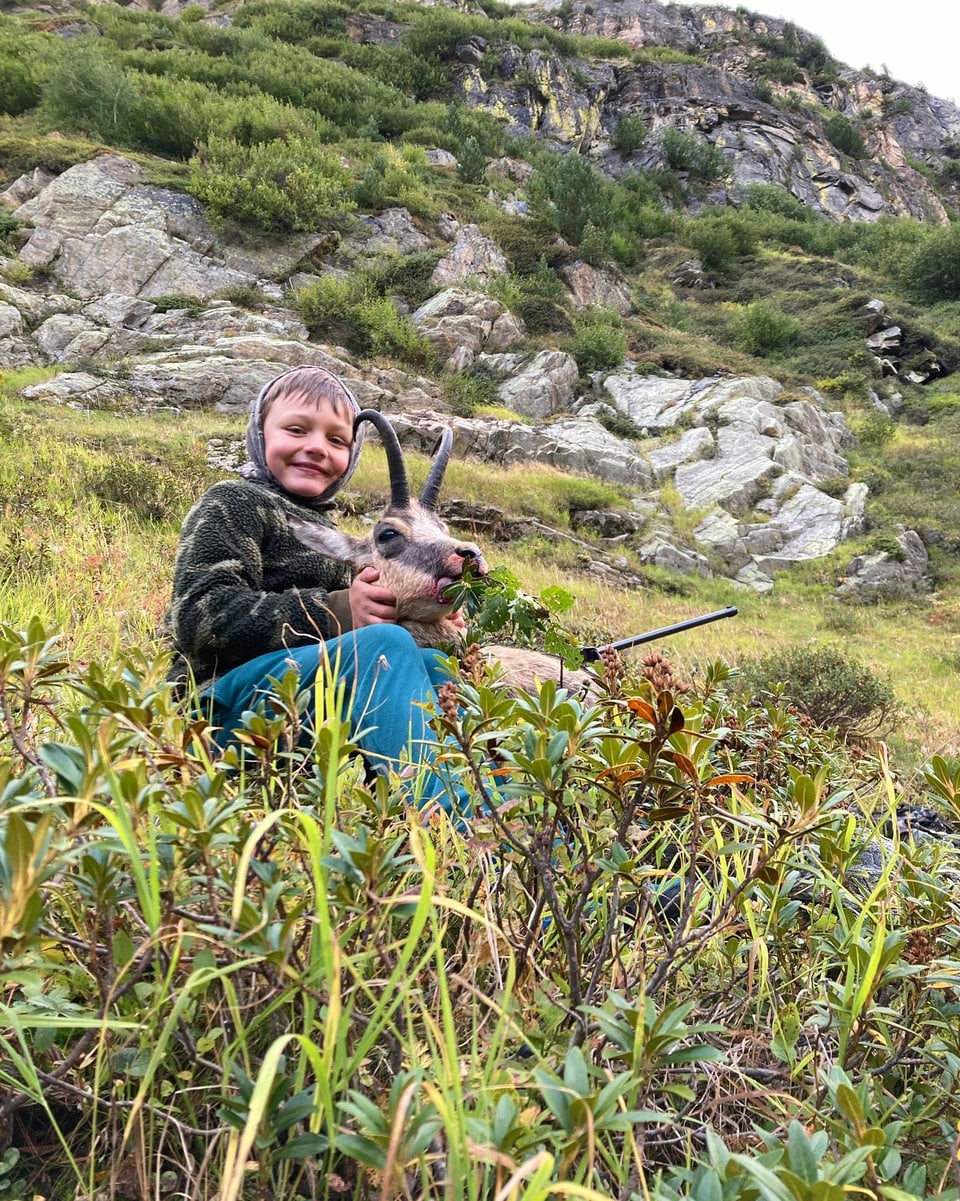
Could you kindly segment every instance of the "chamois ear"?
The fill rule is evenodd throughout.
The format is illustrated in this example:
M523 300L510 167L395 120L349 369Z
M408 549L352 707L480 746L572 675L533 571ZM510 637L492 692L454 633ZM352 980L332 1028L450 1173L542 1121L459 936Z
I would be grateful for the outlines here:
M333 559L350 563L355 561L360 540L335 529L304 521L291 516L288 520L289 528L299 541L309 548Z

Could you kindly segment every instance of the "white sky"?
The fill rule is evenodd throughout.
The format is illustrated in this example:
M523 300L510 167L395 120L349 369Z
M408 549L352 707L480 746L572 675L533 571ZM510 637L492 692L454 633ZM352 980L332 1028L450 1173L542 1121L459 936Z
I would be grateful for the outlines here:
M748 0L744 5L750 12L788 20L820 38L834 58L855 69L869 67L878 72L886 68L893 79L912 85L923 84L931 95L960 104L960 4L955 0ZM729 3L720 0L721 7L736 8L737 0ZM689 5L692 0L675 0Z

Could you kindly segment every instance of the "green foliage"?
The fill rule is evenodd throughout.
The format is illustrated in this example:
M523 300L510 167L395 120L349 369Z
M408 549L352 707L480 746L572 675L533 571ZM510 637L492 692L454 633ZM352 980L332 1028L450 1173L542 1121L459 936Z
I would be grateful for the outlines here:
M347 194L349 180L346 172L335 156L311 139L295 136L272 142L247 146L232 138L212 134L191 162L191 190L218 217L252 225L271 233L279 233L315 229L326 220L340 217L352 207Z
M5 209L0 209L0 246L5 245L10 237L20 226L19 220L15 218L9 210Z
M39 48L30 40L20 36L16 41L16 51L12 42L0 46L0 113L16 116L33 108L40 102L42 93ZM0 36L12 32L10 25L4 20L0 22Z
M486 162L485 157L477 139L469 135L462 144L458 157L457 172L459 177L463 182L473 184L480 184L485 181L486 173Z
M669 126L662 132L661 149L668 166L672 171L686 173L691 181L706 185L723 180L729 175L729 168L721 151L700 134L678 130Z
M129 125L137 100L136 89L126 74L119 55L113 46L98 39L83 37L66 42L60 47L43 83L41 107L43 119L49 127L79 131L102 140L129 144Z
M468 831L405 807L410 778L366 779L330 680L319 682L328 706L314 741L299 746L303 696L293 675L276 681L270 707L248 712L236 746L220 754L192 697L179 702L164 679L165 664L128 654L111 663L74 664L57 638L37 623L0 629L3 792L0 801L0 932L5 998L0 1067L6 1105L50 1139L42 1158L3 1153L1 1174L22 1194L86 1190L95 1162L149 1173L157 1144L175 1123L179 1138L164 1144L163 1167L197 1195L236 1201L255 1185L262 1195L336 1197L418 1179L429 1196L440 1142L449 1201L494 1196L519 1172L528 1198L617 1196L628 1179L650 1197L828 1197L875 1177L891 1197L955 1196L935 1186L949 1171L956 1102L955 924L950 921L958 854L947 844L890 846L875 835L891 815L885 760L844 746L776 702L739 703L729 692L730 667L711 662L692 693L661 655L648 655L635 677L616 658L603 665L597 703L584 705L549 683L536 694L507 695L477 662L467 665L435 722L449 765L475 799ZM467 599L480 639L507 635L569 652L557 623L571 602L559 588L537 599L502 574ZM743 1040L790 1083L788 1093L743 1091ZM939 804L956 806L957 764L935 757L924 776ZM73 1105L68 1117L48 1097L69 1080ZM859 865L865 848L879 864L867 879ZM709 1125L725 1097L723 1138ZM806 1037L809 1029L832 1032L827 1044ZM538 986L526 985L535 956Z
M862 445L881 450L892 442L896 434L896 424L889 415L884 412L874 411L862 419L856 424L855 431Z
M425 152L420 146L404 145L398 148L391 145L379 146L362 173L362 180L353 188L353 200L362 207L377 210L392 206L403 206L415 214L434 215L436 202L428 186Z
M813 214L803 203L785 188L772 184L751 184L746 190L744 204L747 209L761 213L769 213L802 223L812 223L815 219Z
M203 309L203 302L195 296L179 293L174 293L151 298L151 302L157 311L162 313L177 310L183 310L191 317L196 318Z
M609 189L595 169L584 157L572 152L565 155L545 155L537 163L529 187L529 200L534 216L573 245L579 245L589 224L602 230L610 228L611 220Z
M442 387L444 399L454 414L465 417L474 416L479 409L488 406L495 406L501 403L498 388L498 380L483 368L472 365L462 372L445 375Z
M346 279L327 275L296 293L296 305L304 322L314 335L331 334L361 353L392 355L412 363L423 364L431 358L429 344L419 335L409 317L401 313L391 298L378 291L375 276L356 275Z
M721 216L703 216L687 222L680 233L684 242L696 250L705 269L723 274L730 273L740 258L753 254L756 249L756 235L752 223L744 217L726 214Z
M780 311L766 302L757 301L742 308L736 323L736 332L738 344L746 353L762 356L781 350L798 340L802 328L799 320Z
M795 648L763 657L744 668L742 682L745 688L777 697L778 702L793 705L820 727L836 729L842 738L848 738L897 724L897 702L890 685L861 663L830 646Z
M622 320L614 310L594 307L574 316L574 332L569 343L569 350L576 360L581 374L586 375L592 372L613 370L621 365L625 357L627 348L627 336Z
M830 117L826 122L825 133L832 145L842 152L856 159L862 159L868 157L868 151L861 133L845 115L838 113Z
M611 143L614 149L625 158L643 146L646 140L648 132L646 123L639 114L627 114L619 118L613 132Z
M960 299L960 226L953 225L944 228L927 231L912 254L904 264L903 275L905 285L920 298L932 302Z
M485 157L494 157L504 153L504 135L502 125L489 114L481 110L473 109L463 104L451 104L446 107L443 125L444 131L452 141L454 150L468 139L473 139Z

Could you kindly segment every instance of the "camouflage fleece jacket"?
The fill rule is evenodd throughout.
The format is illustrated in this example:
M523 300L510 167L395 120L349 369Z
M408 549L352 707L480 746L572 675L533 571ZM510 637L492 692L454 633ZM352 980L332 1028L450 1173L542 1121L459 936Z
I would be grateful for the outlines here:
M287 527L287 515L331 526L327 514L267 485L238 479L217 483L202 496L185 518L175 561L172 600L166 623L179 659L172 674L183 679L189 668L201 689L216 677L264 653L336 636L351 625L347 592L351 578L350 568L303 546Z

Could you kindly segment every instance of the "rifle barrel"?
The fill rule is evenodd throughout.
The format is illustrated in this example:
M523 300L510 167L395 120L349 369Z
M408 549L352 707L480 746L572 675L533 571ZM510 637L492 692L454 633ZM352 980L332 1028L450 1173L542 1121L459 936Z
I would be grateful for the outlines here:
M622 650L716 621L737 615L738 609L733 605L726 608L655 630L608 644L602 647L581 647L584 662L593 662L598 660L604 650Z

